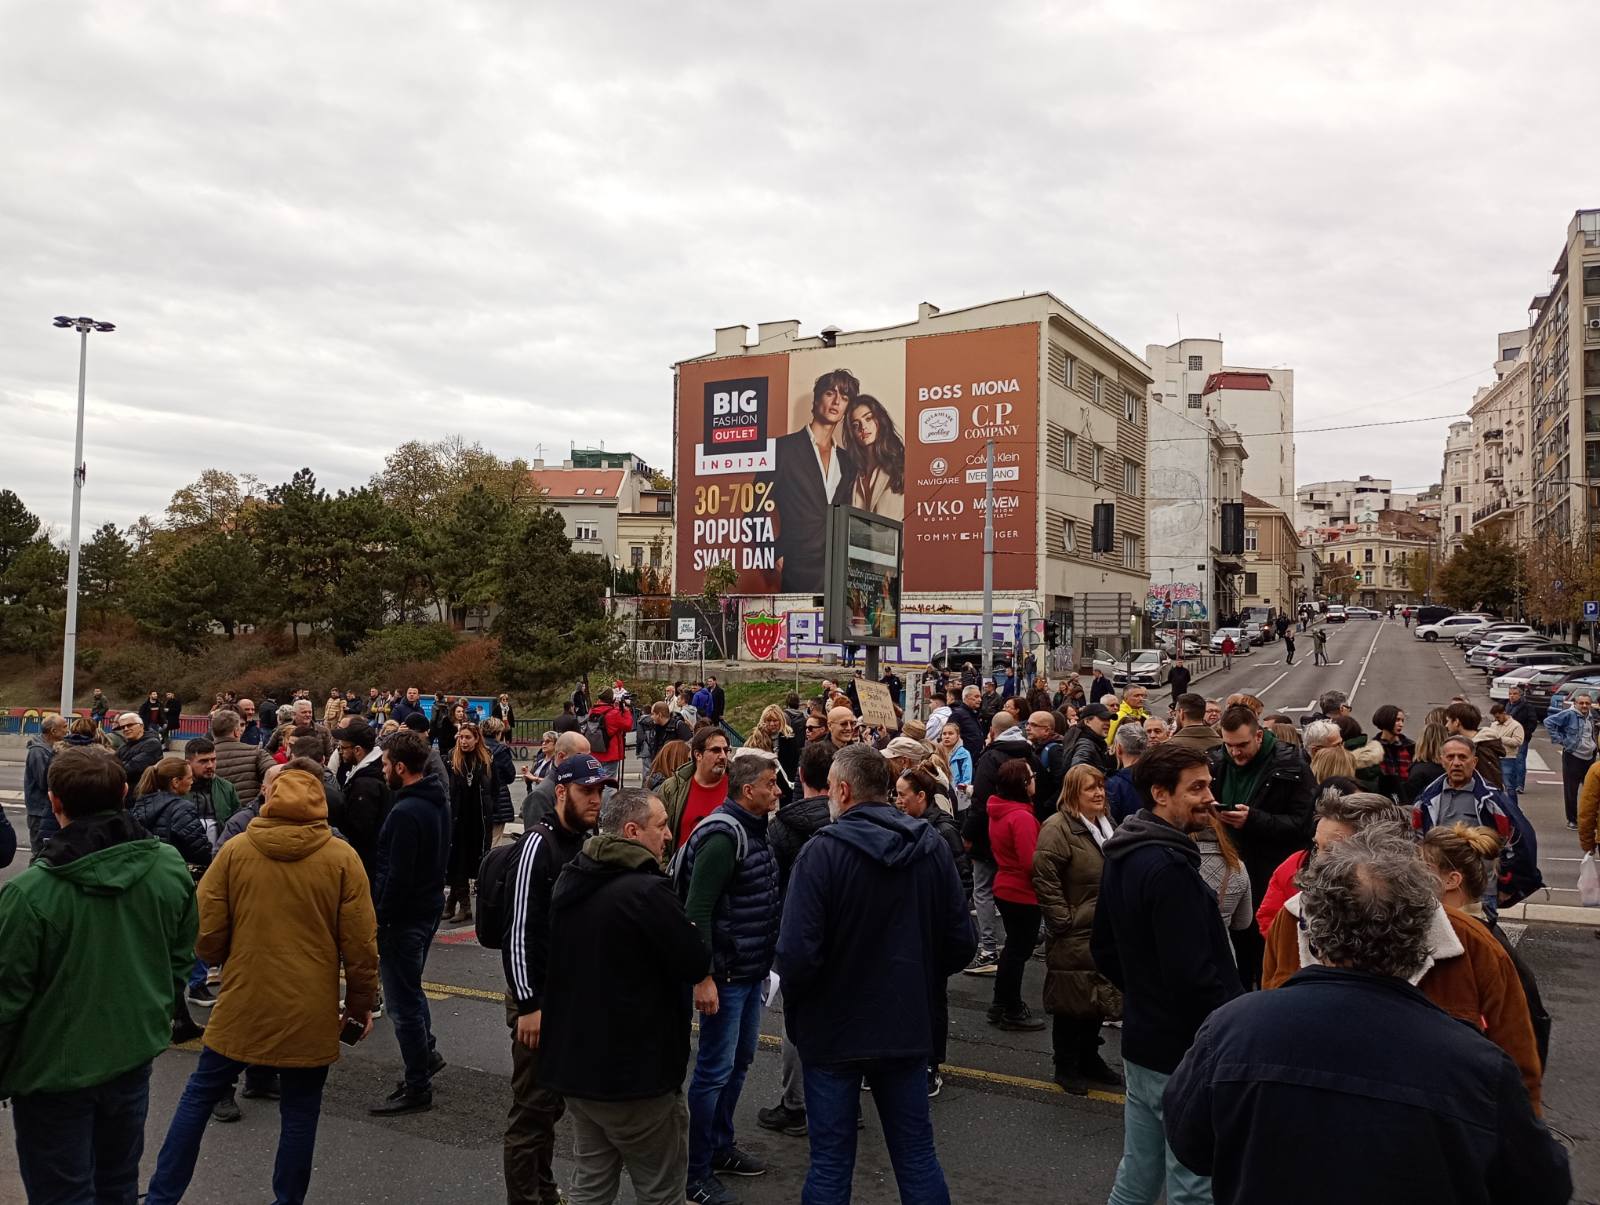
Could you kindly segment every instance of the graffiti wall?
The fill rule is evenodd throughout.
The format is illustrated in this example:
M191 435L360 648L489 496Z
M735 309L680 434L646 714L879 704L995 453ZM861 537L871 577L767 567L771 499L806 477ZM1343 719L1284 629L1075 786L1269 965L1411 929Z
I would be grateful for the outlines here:
M843 658L843 647L824 642L822 609L800 608L775 613L771 600L745 600L739 627L742 657L753 660L818 662L829 652ZM935 653L946 646L980 638L982 614L967 612L929 613L902 612L900 644L882 649L883 660L903 663L926 664ZM1017 643L1021 621L1016 613L995 613L992 636L996 642Z
M1200 585L1187 582L1178 582L1174 584L1150 585L1147 592L1146 608L1151 619L1156 622L1206 622L1208 618L1204 595Z

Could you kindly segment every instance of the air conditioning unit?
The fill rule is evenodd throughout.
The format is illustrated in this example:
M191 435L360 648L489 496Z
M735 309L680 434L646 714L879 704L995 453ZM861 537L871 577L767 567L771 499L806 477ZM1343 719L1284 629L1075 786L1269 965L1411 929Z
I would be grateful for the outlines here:
M1591 318L1588 322L1588 329L1598 331L1600 331L1600 318Z

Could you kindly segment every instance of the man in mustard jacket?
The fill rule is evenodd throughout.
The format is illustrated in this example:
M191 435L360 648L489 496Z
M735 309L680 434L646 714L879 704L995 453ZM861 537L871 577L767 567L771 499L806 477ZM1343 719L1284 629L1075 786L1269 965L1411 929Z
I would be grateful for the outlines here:
M173 1116L146 1198L147 1205L168 1205L181 1199L190 1181L211 1107L229 1091L246 1065L278 1068L283 1122L272 1187L277 1201L303 1201L309 1183L322 1093L329 1066L338 1059L341 1029L348 1023L366 1037L377 990L376 920L366 873L355 851L331 832L322 780L307 771L289 768L272 781L260 813L240 837L223 845L198 887L200 922L196 953L209 964L223 966L221 991L204 1036L200 1058ZM338 994L341 960L347 985L342 1010Z

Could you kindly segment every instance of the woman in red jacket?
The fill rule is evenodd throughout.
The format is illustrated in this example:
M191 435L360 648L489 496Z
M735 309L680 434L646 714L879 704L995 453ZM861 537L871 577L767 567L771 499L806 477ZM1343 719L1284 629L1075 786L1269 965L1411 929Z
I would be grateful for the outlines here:
M1040 825L1031 802L1035 791L1034 772L1026 758L1013 758L997 769L994 791L988 803L989 836L996 868L993 889L995 901L1005 929L1005 942L999 957L989 1021L1005 1030L1042 1030L1046 1021L1033 1015L1022 1001L1021 990L1024 968L1038 941L1042 915L1032 883L1032 869Z

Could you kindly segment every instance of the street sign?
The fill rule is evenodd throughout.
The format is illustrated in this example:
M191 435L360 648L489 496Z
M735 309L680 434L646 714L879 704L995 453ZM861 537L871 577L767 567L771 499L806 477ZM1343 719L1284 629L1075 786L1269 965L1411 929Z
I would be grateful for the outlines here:
M1600 601L1589 600L1584 602L1583 607L1583 617L1585 621L1593 621L1600 620Z

